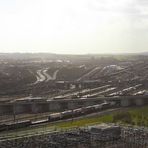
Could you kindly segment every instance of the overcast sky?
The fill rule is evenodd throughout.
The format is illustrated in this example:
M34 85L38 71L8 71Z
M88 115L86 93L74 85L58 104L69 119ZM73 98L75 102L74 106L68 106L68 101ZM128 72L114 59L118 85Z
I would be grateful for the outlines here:
M135 52L148 51L148 0L0 0L0 52L36 52L67 53L78 54L89 53L110 53L131 52Z

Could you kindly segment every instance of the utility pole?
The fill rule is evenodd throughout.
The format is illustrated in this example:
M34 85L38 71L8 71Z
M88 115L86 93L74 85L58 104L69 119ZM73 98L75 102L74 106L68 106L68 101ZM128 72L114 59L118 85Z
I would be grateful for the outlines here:
M15 108L16 110L15 105L15 101L13 104L13 118L15 123L16 119L16 115Z

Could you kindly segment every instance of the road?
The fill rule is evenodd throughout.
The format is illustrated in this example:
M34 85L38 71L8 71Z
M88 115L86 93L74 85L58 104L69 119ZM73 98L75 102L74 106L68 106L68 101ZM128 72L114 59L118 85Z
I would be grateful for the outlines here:
M36 75L36 79L37 79L35 83L33 84L36 84L42 82L47 82L51 80L56 80L58 72L60 71L58 70L54 71L53 76L49 75L48 72L49 68L44 68L46 69L41 69L37 70Z

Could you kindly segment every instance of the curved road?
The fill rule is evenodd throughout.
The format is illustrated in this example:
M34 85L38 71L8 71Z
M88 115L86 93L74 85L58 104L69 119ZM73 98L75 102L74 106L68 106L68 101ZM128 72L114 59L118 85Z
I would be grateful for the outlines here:
M58 74L59 70L54 71L53 76L49 75L47 71L48 71L49 68L44 68L46 69L41 69L37 70L36 74L37 72L36 77L37 79L35 83L33 84L36 84L42 82L48 82L50 80L56 80L57 76L57 72Z

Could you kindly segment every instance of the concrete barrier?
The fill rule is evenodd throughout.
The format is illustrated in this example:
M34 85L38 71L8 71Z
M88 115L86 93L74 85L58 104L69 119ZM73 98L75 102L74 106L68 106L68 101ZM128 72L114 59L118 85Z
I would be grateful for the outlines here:
M75 109L81 107L98 104L104 101L113 101L122 107L127 107L132 105L140 106L146 104L148 104L148 96L125 96L123 97L108 97L96 98L78 99L60 100L45 101L35 102L26 102L28 101L18 102L5 103L0 104L0 115L11 115L15 113L16 114L29 114L40 113L49 112L62 111L70 109Z

